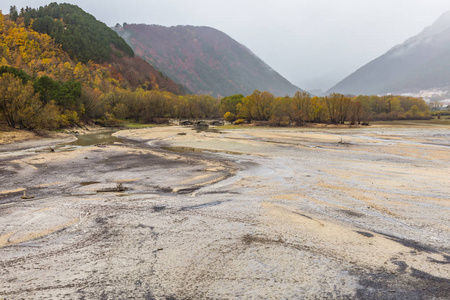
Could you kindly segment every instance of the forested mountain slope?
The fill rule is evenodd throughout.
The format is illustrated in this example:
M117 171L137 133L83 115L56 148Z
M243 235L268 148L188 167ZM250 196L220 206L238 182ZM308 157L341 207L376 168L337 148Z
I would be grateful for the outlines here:
M166 27L155 25L130 25L124 24L124 28L119 25L114 28L133 48L136 53L172 79L186 87L192 92L198 94L204 93L216 96L223 96L241 93L247 95L251 94L254 90L268 91L278 96L292 95L301 90L289 82L260 59L247 48L240 44L224 33L212 28L206 27L184 26Z
M184 93L184 89L156 70L150 65L134 55L133 51L122 38L107 26L75 5L52 3L38 9L26 8L14 15L14 8L9 16L10 22L4 23L2 42L3 47L1 51L2 65L9 65L23 69L32 76L38 76L47 75L57 80L66 80L73 79L88 82L91 87L106 90L111 85L123 88L132 88L143 87L147 89L159 88L178 94Z

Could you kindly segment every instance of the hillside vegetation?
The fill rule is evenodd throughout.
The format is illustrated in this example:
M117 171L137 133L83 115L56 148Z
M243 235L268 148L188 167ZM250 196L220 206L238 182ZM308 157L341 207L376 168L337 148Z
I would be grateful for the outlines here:
M113 27L133 48L137 54L176 81L185 86L192 92L198 94L210 94L214 96L223 96L240 93L247 95L251 94L254 90L266 90L278 96L293 95L302 89L296 87L265 63L247 48L219 30L208 27L186 26L165 27L156 25L130 24Z
M26 8L21 14L25 20L33 20L31 28L37 32L48 34L56 43L61 44L63 50L67 52L71 58L79 61L85 63L89 61L102 62L109 61L115 48L130 57L134 56L133 50L127 45L125 41L116 34L105 24L98 21L91 15L82 10L75 5L51 3L49 5L35 9ZM120 55L118 51L116 54Z
M22 9L20 13L13 6L9 15L0 14L0 60L1 74L0 83L3 89L0 95L0 109L3 118L11 127L31 128L54 128L74 125L80 122L91 122L95 120L102 122L115 118L111 111L111 105L105 102L106 95L123 91L184 94L184 89L157 71L151 66L139 58L127 55L113 46L110 59L102 63L90 60L86 63L77 59L76 48L70 49L66 52L61 44L47 34L37 32L33 28L37 19L29 18L35 15L39 17L42 11L49 11L48 6L38 10ZM83 16L84 12L76 6L51 4L52 11L65 10L64 18L68 19ZM124 41L105 25L99 22L98 26L93 26L91 17L87 13L88 28L102 28L95 34L100 34L106 29L126 46ZM72 35L64 34L64 39L69 40L73 34L75 41L84 28L84 23L79 20L79 31L72 31ZM40 119L41 115L49 118L44 122L30 122L29 118ZM65 25L63 20L55 20Z

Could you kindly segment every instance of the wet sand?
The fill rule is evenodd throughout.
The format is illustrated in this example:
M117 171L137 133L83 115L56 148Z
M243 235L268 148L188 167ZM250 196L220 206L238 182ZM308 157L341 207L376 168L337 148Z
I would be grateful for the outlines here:
M248 129L213 132L198 132L185 127L161 127L116 132L115 136L123 139L112 144L84 147L71 151L47 151L56 141L32 141L0 148L0 298L141 299L355 299L446 299L450 293L450 151L450 126L339 129ZM20 199L24 192L33 199ZM25 151L40 145L39 151Z

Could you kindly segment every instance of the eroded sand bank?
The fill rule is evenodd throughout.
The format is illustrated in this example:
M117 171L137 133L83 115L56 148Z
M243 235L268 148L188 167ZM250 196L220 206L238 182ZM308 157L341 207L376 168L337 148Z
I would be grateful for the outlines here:
M158 127L153 129L125 130L114 135L123 139L120 143L87 147L69 152L20 152L11 156L11 151L0 153L1 172L0 201L0 298L80 298L211 299L350 298L373 299L445 299L450 293L450 151L450 127L409 128L317 129L250 129L215 132L199 132L183 127ZM21 199L24 190L35 198ZM119 183L128 190L114 192Z

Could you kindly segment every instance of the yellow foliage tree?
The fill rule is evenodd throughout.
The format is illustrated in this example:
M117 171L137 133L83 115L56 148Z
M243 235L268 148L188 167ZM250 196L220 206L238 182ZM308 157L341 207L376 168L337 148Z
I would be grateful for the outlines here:
M9 73L4 73L0 78L0 110L4 118L8 125L14 128L18 127L21 128L34 129L45 128L50 129L56 127L56 118L58 114L58 110L54 103L50 103L44 106L39 99L39 95L35 94L34 89L31 82L24 84L22 80Z

